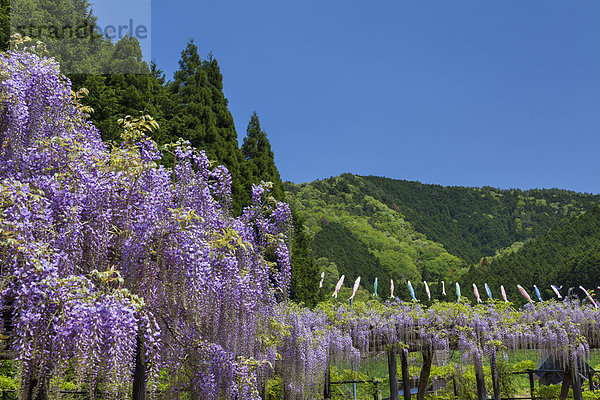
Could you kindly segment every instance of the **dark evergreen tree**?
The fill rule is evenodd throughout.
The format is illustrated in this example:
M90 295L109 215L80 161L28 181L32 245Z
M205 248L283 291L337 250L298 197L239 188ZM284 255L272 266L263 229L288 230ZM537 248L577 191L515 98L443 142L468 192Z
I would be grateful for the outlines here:
M175 72L174 79L170 86L171 92L179 98L173 121L173 129L183 138L190 141L192 145L206 151L208 157L215 161L217 157L216 149L217 143L215 117L211 109L211 95L206 74L202 67L202 63L196 46L192 40L182 52L179 64L179 70Z
M258 114L254 112L248 125L247 129L247 133L242 145L242 151L245 161L247 173L250 178L250 183L257 183L263 181L273 183L273 196L279 200L283 200L285 195L283 185L277 168L275 164L274 155L269 141L265 132L261 129Z
M227 108L228 103L222 91L222 77L217 61L210 56L208 60L202 61L198 53L197 47L191 40L182 54L179 64L180 68L174 75L174 79L170 86L171 92L178 97L178 103L172 122L172 129L179 136L190 141L194 147L204 150L210 159L226 166L232 175L232 192L234 213L240 213L242 208L243 189L241 167L242 156L238 145L237 136L231 114Z
M250 192L246 191L246 183L248 179L245 175L242 165L243 159L239 146L238 139L233 117L228 108L228 101L223 92L223 78L217 61L210 53L207 60L202 61L202 67L206 74L209 89L210 89L212 111L215 116L216 128L216 159L221 163L227 166L232 175L232 193L234 212L239 213L245 203L245 199L250 196Z
M266 134L261 128L257 113L253 111L241 149L244 158L242 166L243 176L245 180L245 194L249 196L244 199L244 205L249 204L252 184L257 184L263 181L272 183L272 194L277 200L285 201L285 193L283 184L276 166L270 144ZM292 270L291 293L291 299L311 307L315 305L321 299L317 290L319 281L319 273L317 265L311 255L310 246L310 239L306 233L304 223L299 214L293 211L293 218L294 238L291 251L291 266Z
M99 129L104 140L111 141L119 141L121 130L117 123L118 119L128 115L136 116L142 113L152 115L159 124L160 128L152 134L155 141L160 144L175 142L179 136L174 135L170 127L170 121L176 100L164 84L164 77L159 69L155 65L151 65L151 74L121 74L77 76L73 80L75 88L84 87L89 90L89 96L83 99L83 103L95 109L90 118Z
M472 267L462 280L463 285L470 286L473 282L481 286L487 282L496 294L500 285L504 285L510 300L520 304L524 303L524 298L515 290L518 283L528 290L531 296L533 284L537 285L545 298L555 297L549 285L563 286L563 296L569 286L576 288L580 285L592 290L600 285L599 273L600 269L600 208L597 207L583 214L563 221L539 237L526 243L516 251L492 259L481 265Z
M315 306L318 302L324 299L324 294L318 291L319 277L319 272L318 267L310 253L310 239L304 229L304 222L296 212L293 212L293 221L294 233L291 257L291 270L292 274L291 281L291 291L290 296L292 300L299 302L303 302L306 306L311 307Z
M10 35L10 0L0 0L0 51L6 51L8 48L9 39Z
M367 245L363 242L349 229L340 223L334 222L323 221L323 228L315 236L314 240L311 244L314 257L318 258L325 257L331 260L335 260L340 275L344 274L347 280L346 285L351 287L355 279L360 276L361 278L361 286L372 293L373 286L376 276L382 282L389 282L391 277L389 273L381 264L369 249ZM387 285L382 285L379 289L379 293L382 298L387 298L390 292ZM396 283L401 282L396 276Z

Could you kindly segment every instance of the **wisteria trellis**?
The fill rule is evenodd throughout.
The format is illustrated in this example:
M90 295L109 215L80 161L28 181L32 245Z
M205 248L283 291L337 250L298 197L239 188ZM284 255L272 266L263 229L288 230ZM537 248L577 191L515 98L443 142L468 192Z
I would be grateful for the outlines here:
M288 245L291 232L291 214L287 204L272 201L264 185L253 188L253 205L245 209L242 216L234 219L229 213L230 177L225 167L213 167L205 155L182 143L174 148L177 163L172 171L157 164L161 154L143 132L151 118L124 119L124 145L108 146L101 141L98 131L85 119L82 110L73 102L69 83L53 60L39 57L28 51L0 54L0 146L0 256L3 303L14 303L15 348L22 363L24 380L35 376L41 384L72 366L93 391L99 382L116 397L130 384L137 336L142 337L153 379L161 368L169 368L170 376L181 377L181 384L172 385L171 391L190 390L196 398L256 398L256 369L276 356L265 335L277 301L286 299L290 277Z
M288 206L270 199L266 185L254 187L253 202L238 219L229 215L230 177L225 167L213 167L206 157L183 142L173 148L177 161L172 171L157 164L162 154L143 133L149 119L124 120L124 144L106 146L71 96L69 81L59 74L55 61L26 52L0 53L0 274L3 304L14 303L14 337L24 379L36 377L42 385L72 367L92 391L99 384L115 397L130 389L137 339L141 337L150 369L150 382L157 382L160 370L170 377L169 397L185 390L202 399L257 399L266 379L277 373L289 398L311 398L320 391L327 366L338 361L359 363L373 353L397 345L440 350L457 348L477 362L506 349L536 348L565 360L572 356L586 358L590 346L599 346L600 310L571 301L528 304L519 310L493 301L474 306L463 303L434 303L431 307L397 301L356 303L352 306L324 304L312 311L286 301L290 278L288 245L291 235L291 216Z

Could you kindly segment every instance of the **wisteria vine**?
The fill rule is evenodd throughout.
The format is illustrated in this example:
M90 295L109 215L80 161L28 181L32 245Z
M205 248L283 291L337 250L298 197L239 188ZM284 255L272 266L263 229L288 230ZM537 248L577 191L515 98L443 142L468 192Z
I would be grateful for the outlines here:
M150 382L158 383L160 371L169 371L171 395L187 390L196 398L258 398L257 370L277 356L262 333L275 316L276 301L286 300L290 278L288 243L291 237L291 212L286 204L273 201L264 185L253 189L253 203L236 219L229 212L231 179L225 167L213 167L205 155L183 142L171 147L177 157L174 169L166 169L157 163L162 154L145 133L157 125L148 117L122 119L123 145L103 144L95 127L85 120L85 113L55 61L24 51L0 54L0 252L2 305L13 305L13 345L19 357L24 382L36 382L38 390L69 369L93 392L101 388L116 398L130 388L137 344L141 343L150 372Z

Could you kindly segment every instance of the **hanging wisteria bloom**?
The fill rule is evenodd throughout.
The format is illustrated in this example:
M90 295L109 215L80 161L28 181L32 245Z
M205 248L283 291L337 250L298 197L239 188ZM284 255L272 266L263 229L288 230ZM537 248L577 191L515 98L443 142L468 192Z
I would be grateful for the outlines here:
M162 155L145 133L158 126L149 116L122 119L123 144L112 148L103 143L97 130L85 118L82 107L75 102L68 82L54 61L25 51L0 54L0 255L3 304L13 305L14 347L21 362L24 382L38 382L36 389L72 368L93 392L100 386L117 398L130 388L137 345L141 346L150 370L150 382L156 382L159 369L169 370L171 397L184 390L191 392L194 398L258 398L257 374L262 364L275 361L276 353L264 333L275 316L276 302L287 299L290 277L288 244L291 237L291 214L288 206L270 198L267 185L253 187L253 202L238 219L229 214L231 176L224 167L213 168L205 155L183 142L175 147L176 163L172 171L156 164Z

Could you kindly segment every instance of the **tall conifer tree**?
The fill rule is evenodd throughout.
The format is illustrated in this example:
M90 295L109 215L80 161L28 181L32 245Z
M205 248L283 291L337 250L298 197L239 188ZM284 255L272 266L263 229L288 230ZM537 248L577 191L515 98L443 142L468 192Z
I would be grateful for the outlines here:
M280 200L284 200L284 191L282 182L274 160L274 154L266 134L261 128L259 119L257 113L253 112L247 128L247 133L242 145L242 151L246 164L247 173L250 179L250 183L258 183L262 181L273 183L273 194L276 199Z
M179 64L179 70L175 72L174 79L171 85L171 92L178 97L178 104L173 123L173 127L180 137L190 141L196 147L205 150L209 159L216 160L217 154L216 119L211 109L212 98L206 73L202 67L202 63L196 46L192 40L182 52Z
M177 96L179 102L173 119L171 128L176 135L190 141L193 146L206 152L209 159L225 165L229 170L232 176L232 186L233 208L236 214L241 212L244 187L240 164L242 160L232 115L227 108L228 102L222 91L222 77L217 61L210 56L208 60L201 60L196 46L191 40L183 52L179 63L180 69L175 73L174 80L171 84L171 92Z
M233 117L228 108L228 101L223 92L223 78L217 61L210 53L208 59L202 62L202 66L207 76L208 87L210 90L212 110L215 116L216 129L217 133L216 159L227 166L232 175L232 193L234 212L241 213L245 197L249 196L249 192L245 192L247 177L244 176L242 165L243 158L239 145Z
M119 74L78 76L74 83L74 88L84 87L89 90L89 95L83 99L83 103L92 107L94 111L90 118L99 129L103 140L120 140L121 129L118 125L117 120L127 115L137 116L141 112L153 116L161 127L151 134L156 143L163 144L177 141L178 136L174 135L170 127L170 121L172 117L174 105L176 100L165 85L164 74L152 63L150 69L150 74Z

